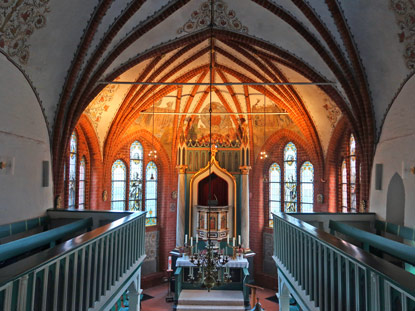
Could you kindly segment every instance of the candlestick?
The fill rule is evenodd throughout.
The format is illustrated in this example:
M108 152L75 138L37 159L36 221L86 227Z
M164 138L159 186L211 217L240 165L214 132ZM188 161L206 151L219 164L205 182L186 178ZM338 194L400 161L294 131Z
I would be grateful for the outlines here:
M230 240L229 234L227 237L227 244L229 244Z
M241 245L241 235L239 235L238 238L238 245Z
M187 244L187 235L186 233L185 238L184 244Z
M236 244L235 237L233 237L233 246L237 245Z
M193 247L193 239L194 238L190 237L190 246Z

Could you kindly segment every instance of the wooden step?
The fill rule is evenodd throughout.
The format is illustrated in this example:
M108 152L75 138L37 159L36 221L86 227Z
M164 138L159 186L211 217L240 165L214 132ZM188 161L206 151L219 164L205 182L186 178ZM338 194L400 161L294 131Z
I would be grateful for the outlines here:
M191 310L198 311L244 311L246 310L244 306L218 306L214 305L210 306L206 305L178 305L176 310L179 311L193 311Z
M245 310L244 304L244 300L242 291L224 290L213 290L209 292L206 290L183 290L180 294L178 302L177 310L185 310L216 311L224 310L231 311L240 311Z

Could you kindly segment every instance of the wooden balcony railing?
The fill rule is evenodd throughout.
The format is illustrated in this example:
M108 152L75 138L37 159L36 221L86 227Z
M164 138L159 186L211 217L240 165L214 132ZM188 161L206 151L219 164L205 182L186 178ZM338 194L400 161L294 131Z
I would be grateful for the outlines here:
M109 309L132 282L137 282L141 264L145 256L145 212L136 212L128 215L96 229L78 236L70 240L12 264L0 270L0 310L74 310L78 311L87 310L98 310ZM82 212L76 212L76 218L82 218ZM90 217L91 211L85 212L85 217ZM101 218L103 212L97 212Z
M274 215L274 259L277 265L279 280L279 291L281 297L288 290L296 299L303 310L354 310L369 310L380 311L398 310L411 311L415 310L415 276L396 266L349 243L312 226L287 214L279 213ZM285 311L285 306L280 297L280 309Z

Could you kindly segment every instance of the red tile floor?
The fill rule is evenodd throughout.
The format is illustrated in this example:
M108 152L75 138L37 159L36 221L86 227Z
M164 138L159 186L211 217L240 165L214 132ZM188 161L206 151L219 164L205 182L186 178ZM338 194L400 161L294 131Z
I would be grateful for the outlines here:
M141 303L141 311L161 311L172 310L173 306L173 303L168 303L164 300L167 294L167 283L157 286L144 290L144 293L155 298L146 300ZM267 311L278 311L278 303L265 299L275 295L274 291L267 289L262 290L264 291L257 291L257 295L260 299L260 304L261 302L263 308Z

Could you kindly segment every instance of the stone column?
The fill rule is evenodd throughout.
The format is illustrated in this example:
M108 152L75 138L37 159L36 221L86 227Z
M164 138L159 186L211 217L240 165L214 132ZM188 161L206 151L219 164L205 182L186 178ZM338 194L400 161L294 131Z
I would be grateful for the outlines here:
M249 249L249 192L249 170L252 168L249 166L240 166L241 174L241 212L241 243L243 248Z
M177 167L179 171L178 176L178 180L177 203L177 214L176 237L176 246L179 247L184 245L185 227L185 190L186 192L185 185L185 180L186 176L185 173L188 165L180 165Z

